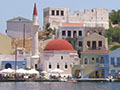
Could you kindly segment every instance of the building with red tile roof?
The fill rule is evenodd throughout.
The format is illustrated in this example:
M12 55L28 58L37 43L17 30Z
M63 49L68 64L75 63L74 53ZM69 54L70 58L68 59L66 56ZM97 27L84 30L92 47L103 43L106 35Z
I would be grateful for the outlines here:
M80 61L78 57L77 53L73 48L71 44L67 41L62 39L55 39L57 40L53 40L49 42L48 43L45 48L43 52L39 53L41 54L40 57L40 70L46 71L49 72L49 71L57 68L58 69L62 70L63 72L59 74L62 76L72 76L72 69L71 71L72 67L70 66L77 65L78 65ZM55 73L51 73L53 76L54 74L57 75Z
M55 39L57 40L53 40L49 42L46 46L44 50L47 51L75 51L72 46L68 41L61 39Z

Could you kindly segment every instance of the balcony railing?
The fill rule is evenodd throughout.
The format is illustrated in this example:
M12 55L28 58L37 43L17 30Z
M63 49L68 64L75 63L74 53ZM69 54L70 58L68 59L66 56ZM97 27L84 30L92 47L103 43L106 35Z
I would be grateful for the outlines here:
M114 67L120 67L120 64L113 64Z
M105 67L105 66L102 62L101 64L100 62L99 67Z

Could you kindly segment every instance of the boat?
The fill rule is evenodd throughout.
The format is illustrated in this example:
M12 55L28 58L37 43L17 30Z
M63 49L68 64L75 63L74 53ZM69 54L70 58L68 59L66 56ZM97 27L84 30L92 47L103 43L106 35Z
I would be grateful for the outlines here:
M113 76L109 75L111 76L107 76L109 77L105 79L110 82L111 82L115 81L114 80Z

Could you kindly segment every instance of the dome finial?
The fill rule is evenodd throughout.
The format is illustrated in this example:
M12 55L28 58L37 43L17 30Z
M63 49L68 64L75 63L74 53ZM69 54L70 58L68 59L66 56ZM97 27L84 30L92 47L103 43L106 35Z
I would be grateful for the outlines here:
M34 8L33 15L36 16L37 16L37 12L36 3L34 3Z

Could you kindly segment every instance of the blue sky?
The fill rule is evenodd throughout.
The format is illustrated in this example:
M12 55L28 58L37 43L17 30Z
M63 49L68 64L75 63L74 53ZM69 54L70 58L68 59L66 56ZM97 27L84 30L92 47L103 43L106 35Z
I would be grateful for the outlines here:
M33 6L35 2L37 4L37 8L39 17L39 23L42 28L43 24L43 8L50 7L63 7L70 8L71 10L71 12L78 10L88 9L97 8L108 8L110 12L110 10L113 10L111 9L118 10L120 7L120 0L1 0L0 5L0 32L5 34L5 31L7 27L6 26L6 22L7 20L12 18L16 16L20 16L24 17L28 19L32 19Z

